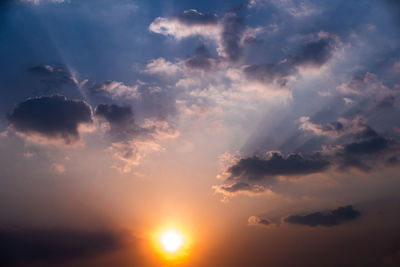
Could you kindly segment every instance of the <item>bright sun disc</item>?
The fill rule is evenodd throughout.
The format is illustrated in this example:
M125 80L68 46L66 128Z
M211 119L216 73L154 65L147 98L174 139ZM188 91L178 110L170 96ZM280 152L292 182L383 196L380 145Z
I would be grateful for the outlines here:
M171 252L176 252L183 244L183 235L173 230L170 230L163 233L162 233L161 237L161 241L162 245L166 251Z

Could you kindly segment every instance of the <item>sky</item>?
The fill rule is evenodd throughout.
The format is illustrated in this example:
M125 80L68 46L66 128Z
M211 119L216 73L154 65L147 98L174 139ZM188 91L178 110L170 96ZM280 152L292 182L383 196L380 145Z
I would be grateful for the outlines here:
M364 266L400 266L399 164L400 160L400 2L396 0L223 0L219 1L201 0L1 0L0 6L0 262L2 266L278 266ZM163 248L159 237L171 229L182 237L182 246L172 254Z

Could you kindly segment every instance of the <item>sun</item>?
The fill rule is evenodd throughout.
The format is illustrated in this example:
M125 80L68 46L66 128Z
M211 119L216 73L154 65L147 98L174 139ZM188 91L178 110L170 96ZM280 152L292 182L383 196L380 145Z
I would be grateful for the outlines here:
M157 229L152 231L151 236L152 243L155 251L158 255L160 260L164 261L169 262L167 265L171 263L176 264L181 263L187 260L189 256L193 251L194 239L192 231L188 230L188 227L184 225L175 223L166 223Z
M183 243L184 239L182 234L175 230L165 230L161 235L161 244L162 246L167 252L172 253L177 252L183 245Z

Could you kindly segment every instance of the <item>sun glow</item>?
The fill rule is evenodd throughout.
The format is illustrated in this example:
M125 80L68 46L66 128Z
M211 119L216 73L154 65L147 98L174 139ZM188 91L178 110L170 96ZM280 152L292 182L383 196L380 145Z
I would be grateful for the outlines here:
M180 225L179 226L174 223L174 224L165 225L152 233L155 251L160 255L160 259L175 263L180 263L186 261L192 249L193 238L187 229L187 228Z
M183 235L180 233L174 230L168 230L164 232L163 232L161 236L161 241L163 248L168 252L172 252L170 253L176 252L182 247L183 243Z

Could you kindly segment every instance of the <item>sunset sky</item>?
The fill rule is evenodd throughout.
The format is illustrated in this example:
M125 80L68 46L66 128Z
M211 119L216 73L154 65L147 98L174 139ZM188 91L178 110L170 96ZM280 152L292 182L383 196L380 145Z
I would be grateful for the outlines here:
M400 1L394 0L31 0L0 0L0 266L140 266L273 267L400 266Z

